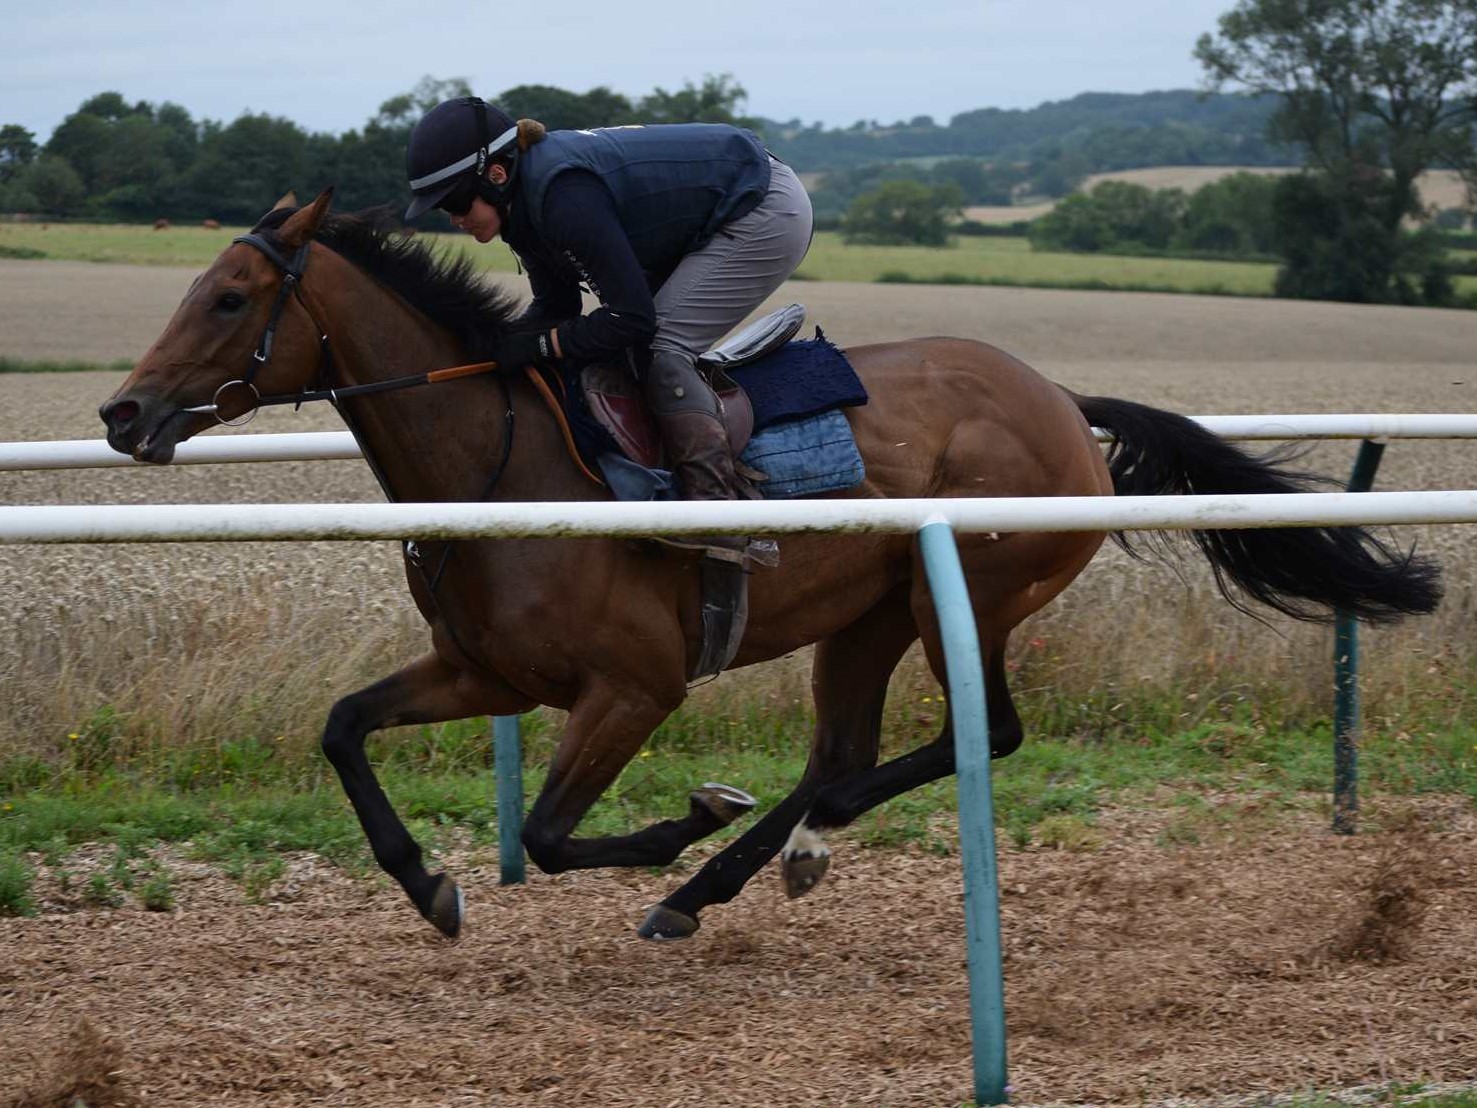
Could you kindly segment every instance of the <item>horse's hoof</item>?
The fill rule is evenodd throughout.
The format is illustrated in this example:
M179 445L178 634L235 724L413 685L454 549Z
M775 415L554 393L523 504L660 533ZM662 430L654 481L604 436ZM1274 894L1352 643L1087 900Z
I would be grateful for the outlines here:
M701 811L706 812L719 821L720 826L726 826L757 807L757 799L741 789L715 782L708 782L690 794L690 801L695 813Z
M697 931L700 925L698 919L661 904L654 907L638 930L638 935L644 939L655 940L674 940L688 938Z
M830 854L801 854L787 855L783 858L781 869L784 888L787 896L792 899L801 897L812 891L825 875L830 863Z
M437 928L445 937L453 939L458 937L464 917L464 896L459 886L449 875L442 873L436 879L437 883L428 910L423 911L423 916Z

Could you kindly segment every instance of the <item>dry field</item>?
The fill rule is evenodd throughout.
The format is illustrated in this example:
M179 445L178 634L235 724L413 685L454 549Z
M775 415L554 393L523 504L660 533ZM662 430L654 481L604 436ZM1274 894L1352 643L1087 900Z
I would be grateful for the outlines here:
M497 889L493 858L454 853L474 913L461 943L441 943L385 885L352 881L305 858L295 863L264 905L250 905L219 875L171 857L181 888L175 913L61 912L0 924L0 1104L47 1105L49 1094L92 1078L89 1104L322 1104L943 1105L966 1099L970 1080L956 861L848 846L837 855L836 880L807 901L785 902L769 874L677 948L638 944L629 928L676 877L635 872L537 877L524 889ZM1369 812L1388 833L1343 840L1323 834L1321 813L1291 822L1230 796L1225 836L1166 850L1162 813L1105 812L1105 844L1086 853L1006 849L1001 860L1014 1102L1131 1103L1372 1083L1394 1077L1454 1081L1477 1074L1475 827L1470 807L1439 800ZM392 545L327 543L0 549L0 601L10 633L0 647L0 750L54 751L80 719L103 703L150 721L160 741L287 733L310 743L332 698L424 648ZM994 341L1075 390L1127 397L1184 412L1473 411L1477 317L1473 313L1123 294L802 283L787 288L842 346L940 332ZM1203 573L1137 566L1106 552L1032 630L1060 645L1062 690L1210 676L1232 690L1271 678L1320 703L1328 684L1329 632L1244 619L1215 598ZM0 262L0 355L98 360L138 356L163 324L193 274L152 268ZM360 500L379 496L362 465L347 462L0 475L4 503ZM1471 667L1471 529L1402 530L1447 564L1449 601L1436 616L1366 638L1369 725L1397 728L1400 706L1440 685L1443 666ZM95 409L121 375L0 376L0 440L97 437ZM1395 443L1379 481L1384 488L1477 488L1477 458L1467 443ZM322 410L266 413L254 431L332 428ZM1327 444L1308 463L1342 478L1353 446ZM716 688L763 688L775 667L728 675Z
M159 735L191 732L225 738L284 733L311 735L337 692L380 675L420 649L424 639L405 593L393 545L213 545L164 547L12 549L0 553L0 584L12 633L0 649L0 742L44 752L101 704L150 718ZM1077 391L1121 396L1188 413L1300 411L1471 411L1477 384L1477 316L1464 312L1128 294L802 283L780 293L807 301L813 318L842 346L942 332L995 342ZM1199 676L1211 657L1226 682L1287 678L1321 699L1328 632L1245 620L1214 597L1196 563L1181 579L1163 568L1136 566L1109 550L1038 623L1068 645L1072 660L1059 676L1066 689ZM162 326L192 274L167 268L0 261L0 355L100 360L138 357ZM9 503L368 501L380 495L361 463L336 462L3 475L0 495ZM1413 697L1433 655L1468 657L1474 559L1467 528L1401 532L1448 562L1449 600L1435 617L1372 636L1367 670L1372 692ZM96 405L118 384L118 374L0 376L0 439L97 437ZM1379 481L1384 488L1477 488L1477 458L1466 443L1397 443L1389 450ZM335 427L334 415L323 406L297 414L276 408L252 425L262 431ZM1352 443L1314 449L1307 464L1342 479L1352 459ZM263 699L255 691L264 681L285 686L294 695ZM731 675L720 687L767 680L762 672Z
M1081 191L1088 192L1099 182L1111 180L1137 184L1152 189L1178 188L1190 193L1234 173L1249 172L1270 175L1281 175L1298 171L1294 167L1232 166L1161 166L1141 169L1125 170L1089 175L1081 186ZM1423 174L1418 183L1423 203L1439 210L1462 207L1465 202L1465 187L1458 172L1448 170L1434 170ZM1015 206L976 206L966 209L966 217L983 223L1002 224L1038 218L1052 210L1054 201L1036 204Z

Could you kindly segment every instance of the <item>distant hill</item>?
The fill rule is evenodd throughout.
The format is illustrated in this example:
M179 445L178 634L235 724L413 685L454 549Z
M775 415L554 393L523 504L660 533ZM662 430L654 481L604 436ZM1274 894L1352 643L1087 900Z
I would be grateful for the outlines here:
M1276 98L1230 94L1205 95L1192 90L1170 90L1136 94L1088 93L1027 109L982 108L956 115L944 126L927 117L886 125L861 121L847 129L824 129L791 121L760 120L768 145L779 156L801 171L815 172L881 162L959 157L1022 163L1071 156L1088 173L1162 165L1285 165L1298 161L1291 149L1267 141L1266 128Z

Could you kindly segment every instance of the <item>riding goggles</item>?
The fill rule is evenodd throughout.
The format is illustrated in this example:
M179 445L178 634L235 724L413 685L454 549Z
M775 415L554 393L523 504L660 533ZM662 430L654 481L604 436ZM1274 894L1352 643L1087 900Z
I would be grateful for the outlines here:
M436 204L437 208L456 218L466 215L479 194L476 177L470 175Z

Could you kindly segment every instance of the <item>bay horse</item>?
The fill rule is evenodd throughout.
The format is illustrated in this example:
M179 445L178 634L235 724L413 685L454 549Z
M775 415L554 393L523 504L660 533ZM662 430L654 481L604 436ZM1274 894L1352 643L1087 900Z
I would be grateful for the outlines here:
M384 727L524 712L542 703L569 713L523 836L530 859L546 872L605 866L659 866L748 810L753 798L728 787L696 789L688 813L622 836L575 838L581 818L687 692L688 661L700 643L697 556L644 542L602 537L427 543L405 562L409 587L432 632L429 653L332 706L321 740L379 862L432 925L454 938L463 924L462 894L448 873L433 874L378 783L363 748L368 733ZM452 261L364 216L329 215L331 189L304 207L276 207L198 277L160 336L101 411L111 446L144 462L169 463L178 443L256 404L242 377L278 399L316 386L342 390L465 362L472 334L497 334L517 318L512 298L478 279L469 260ZM871 400L846 412L866 464L866 481L843 497L1025 497L1302 491L1306 477L1241 452L1184 417L1123 400L1077 396L1003 351L978 342L932 337L847 350ZM782 878L792 896L809 891L828 864L823 834L896 795L954 771L953 737L947 725L935 741L879 767L880 730L889 675L915 640L942 684L944 659L916 537L903 535L799 535L784 539L780 564L751 576L749 624L733 666L753 665L814 643L815 726L807 768L793 791L651 911L638 931L650 939L692 935L706 906L731 900L760 868L783 851ZM578 501L604 496L569 460L557 423L521 375L505 373L334 401L394 501L483 500L494 472L493 501ZM1352 527L1193 532L1228 601L1255 601L1298 618L1325 618L1334 606L1374 622L1432 610L1440 596L1438 567ZM1009 755L1024 737L1005 676L1010 631L1064 590L1100 549L1104 533L1012 533L958 536L983 653L993 756ZM1106 459L1092 426L1117 437Z

